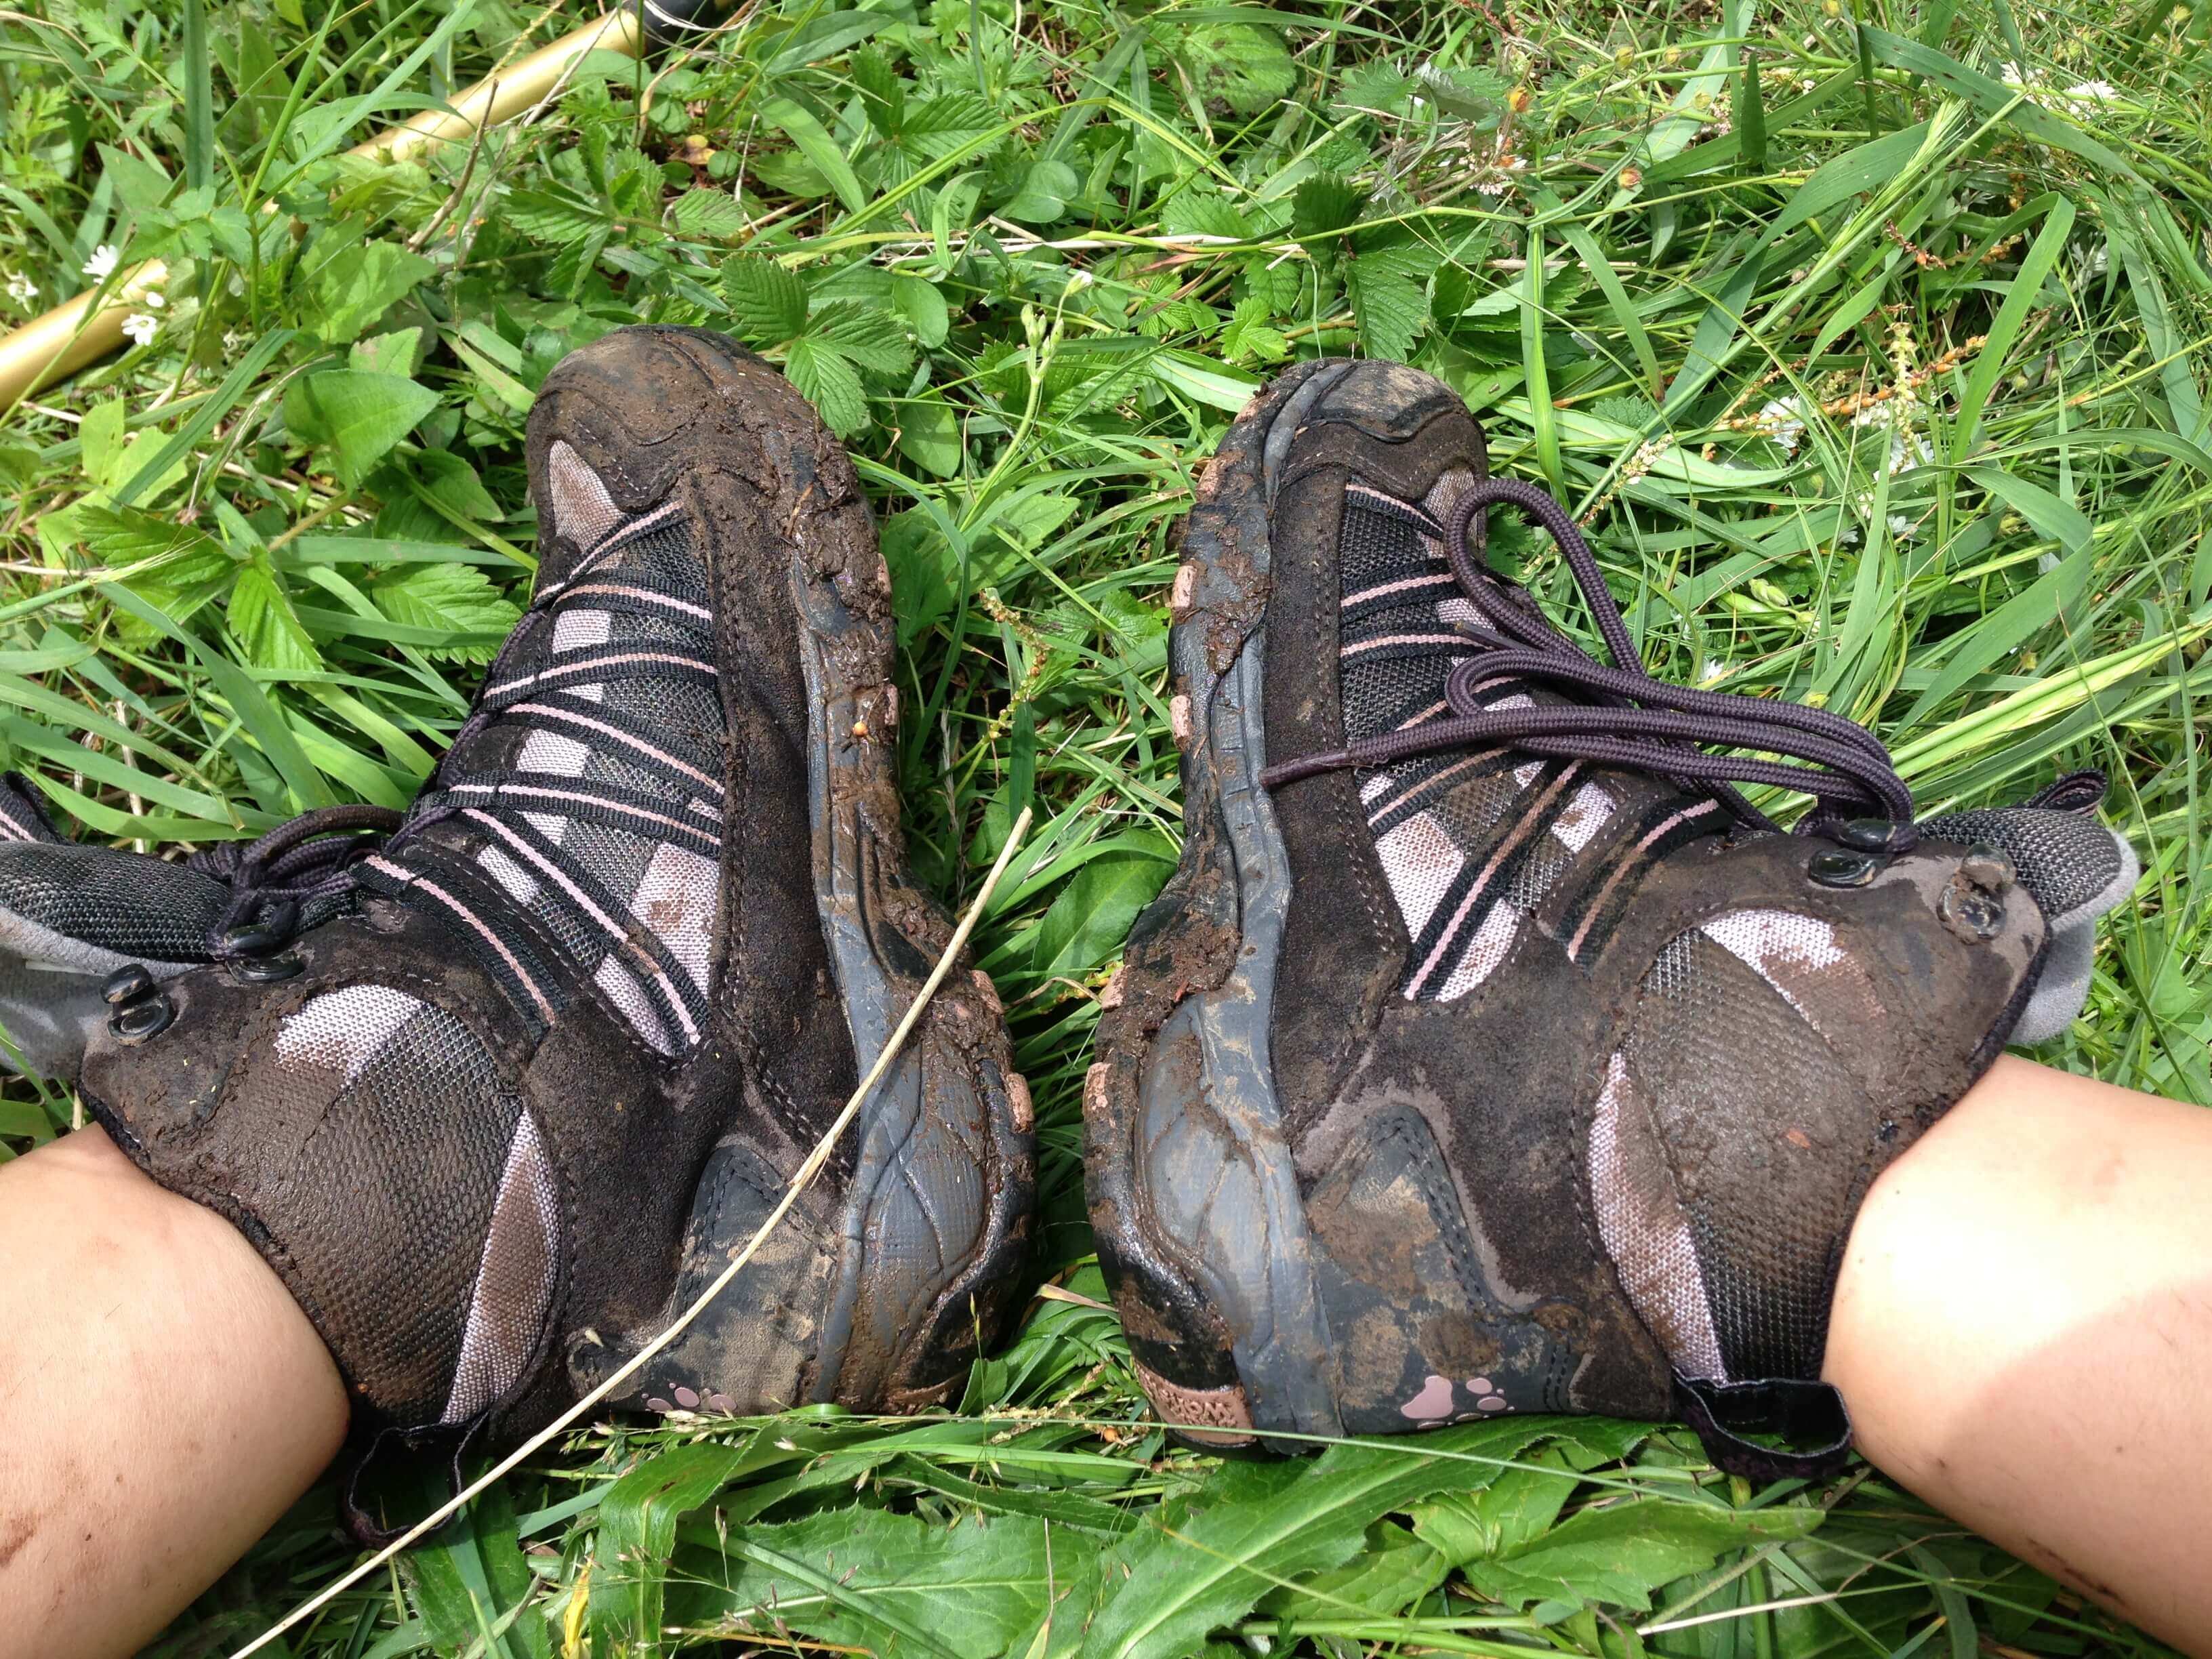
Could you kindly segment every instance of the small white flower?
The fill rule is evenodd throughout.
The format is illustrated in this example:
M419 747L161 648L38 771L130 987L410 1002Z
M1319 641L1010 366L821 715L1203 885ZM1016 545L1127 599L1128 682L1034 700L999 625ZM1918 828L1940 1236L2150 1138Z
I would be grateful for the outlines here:
M2069 100L2082 101L2106 101L2116 99L2118 95L2117 89L2110 82L2100 80L2094 80L2077 84L2067 89L2063 95Z
M2044 84L2045 77L2043 72L2015 64L2008 64L2003 68L2002 81L2007 86L2023 92L2037 89Z
M1716 660L1707 660L1697 676L1698 681L1701 685L1712 684L1723 678L1727 672L1726 665Z
M143 296L143 301L149 308L157 310L166 305L165 296L160 291L149 291Z
M38 288L28 277L19 273L11 273L8 277L6 290L9 299L19 304L27 304L37 296L40 291Z
M157 319L145 313L132 313L125 318L122 324L123 331L137 346L143 347L150 344L155 337L158 326Z
M1847 527L1839 532L1836 539L1837 545L1843 548L1854 547L1857 545L1861 538L1859 531L1854 527Z
M1890 514L1887 518L1887 528L1893 540L1902 541L1913 539L1918 534L1918 526L1915 520L1902 514Z
M82 273L96 281L103 281L116 270L119 262L119 253L113 246L103 243L97 246L92 256L82 267Z
M1786 453L1794 454L1802 439L1805 428L1802 420L1799 418L1800 401L1795 395L1771 400L1762 407L1755 419Z

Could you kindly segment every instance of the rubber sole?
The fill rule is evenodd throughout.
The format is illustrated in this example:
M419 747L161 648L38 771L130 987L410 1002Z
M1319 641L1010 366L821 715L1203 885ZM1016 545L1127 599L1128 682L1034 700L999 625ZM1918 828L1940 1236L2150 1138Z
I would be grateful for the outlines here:
M1178 688L1173 706L1182 762L1187 840L1178 871L1138 923L1099 1033L1099 1058L1085 1079L1086 1163L1091 1218L1149 1400L1163 1419L1210 1446L1247 1444L1269 1434L1340 1435L1330 1334L1315 1277L1309 1229L1272 1079L1268 1048L1275 971L1291 885L1284 847L1259 775L1265 767L1262 626L1269 581L1268 513L1279 467L1304 416L1357 363L1324 359L1285 374L1233 422L1200 483L1185 529L1170 649Z
M724 1298L653 1365L626 1401L656 1408L836 1401L864 1408L910 1409L944 1399L1015 1304L1035 1196L1035 1146L1029 1091L1013 1065L1000 1002L986 975L951 975L848 1133L852 1176L836 1213L811 1218L796 1207ZM952 934L951 918L908 879L895 780L896 703L889 571L869 536L866 559L838 562L813 548L798 519L789 580L812 725L806 743L816 898L860 1076L869 1071ZM693 1210L672 1313L684 1308L753 1234L782 1192L781 1175L738 1141L717 1146ZM662 328L653 331L744 372L729 389L773 367L712 331ZM762 1376L792 1378L789 1394L761 1395Z

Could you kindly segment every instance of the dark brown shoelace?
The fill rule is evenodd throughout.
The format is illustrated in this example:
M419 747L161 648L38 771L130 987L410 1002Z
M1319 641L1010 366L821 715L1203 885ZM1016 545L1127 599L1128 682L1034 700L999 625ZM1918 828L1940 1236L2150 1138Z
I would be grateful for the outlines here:
M1566 509L1540 490L1516 478L1480 480L1461 498L1445 529L1444 547L1456 580L1485 625L1458 624L1474 653L1452 669L1445 687L1449 714L1332 750L1297 757L1266 769L1260 780L1269 791L1328 770L1380 768L1419 756L1470 747L1510 747L1541 756L1648 771L1714 798L1743 824L1767 831L1777 827L1733 786L1747 782L1812 796L1817 804L1804 829L1872 813L1889 820L1891 852L1908 851L1916 842L1911 796L1881 744L1859 725L1829 712L1751 696L1697 690L1659 680L1647 672L1590 549ZM1475 517L1495 504L1510 505L1549 534L1563 553L1613 662L1603 664L1553 627L1528 596L1476 562L1469 540ZM1477 694L1504 681L1545 683L1577 699L1567 706L1486 707ZM1804 765L1759 756L1786 756Z

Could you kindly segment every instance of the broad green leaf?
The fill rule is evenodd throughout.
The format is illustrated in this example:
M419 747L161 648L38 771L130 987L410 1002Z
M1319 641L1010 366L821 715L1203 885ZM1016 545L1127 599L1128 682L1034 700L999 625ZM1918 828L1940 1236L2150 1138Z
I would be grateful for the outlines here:
M1893 181L1920 152L1932 131L1932 123L1926 122L1891 132L1823 163L1797 188L1774 222L1766 239L1771 245L1792 229L1843 204L1856 195L1871 192Z
M771 346L795 339L806 327L806 289L797 276L773 260L750 256L736 256L722 263L720 285L739 332L755 343Z
M346 368L309 374L295 380L283 404L286 426L297 439L330 452L333 471L349 488L359 484L371 468L437 406L438 394L406 378Z
M1305 1576L1296 1587L1273 1589L1257 1603L1255 1613L1263 1618L1322 1620L1367 1617L1384 1618L1401 1611L1443 1583L1452 1565L1441 1552L1393 1521L1381 1521L1368 1529L1358 1553L1342 1565ZM1504 1478L1510 1480L1516 1472L1508 1471Z
M1983 410L2004 368L2007 355L2029 317L2039 305L2044 285L2062 253L2077 214L2072 202L2059 197L2009 284L2003 303L1970 371L1960 395L1950 453L1954 464L1971 453Z
M396 622L437 630L449 638L449 643L423 647L431 657L475 663L489 662L520 617L520 609L499 593L483 571L473 566L451 563L409 565L377 581L368 590L380 611Z
M358 340L349 349L347 365L349 368L410 378L422 364L423 330L419 326L412 326Z
M232 589L228 614L228 628L252 665L280 672L311 672L324 665L311 637L278 582L258 561L240 571Z
M1496 1478L1504 1461L1547 1432L1538 1419L1506 1419L1435 1431L1400 1446L1334 1445L1310 1463L1231 1463L1217 1469L1200 1492L1149 1516L1146 1527L1108 1553L1103 1565L1104 1600L1086 1632L1084 1659L1167 1659L1189 1652L1211 1632L1239 1617L1279 1582L1339 1565L1359 1549L1369 1525L1440 1491L1478 1489Z
M326 344L345 344L359 337L398 301L431 275L437 268L428 260L394 243L375 240L357 251L329 260L320 267L308 290L307 310L311 328Z
M1078 975L1091 971L1118 951L1136 915L1156 896L1173 868L1174 849L1162 838L1155 850L1132 849L1091 860L1065 884L1034 931L1030 949L1030 964L1041 975Z
M775 97L761 107L761 118L769 127L783 131L829 183L848 210L857 212L866 204L867 194L840 146L814 116L789 97Z
M1478 1595L1516 1607L1547 1601L1594 1602L1640 1611L1649 1609L1651 1591L1679 1577L1708 1569L1725 1553L1767 1541L1802 1539L1820 1526L1826 1511L1814 1507L1773 1505L1752 1510L1654 1497L1589 1506L1515 1547L1462 1562L1461 1571Z
M1044 224L1054 222L1065 215L1068 200L1078 193L1082 181L1073 167L1059 161L1040 160L1031 163L1014 196L1001 210L1006 217L1023 223Z
M1241 23L1201 23L1183 32L1176 47L1201 95L1219 99L1231 111L1242 115L1258 114L1271 108L1291 92L1297 81L1295 63L1278 34L1272 29Z
M900 315L905 319L923 347L932 349L943 345L950 333L950 312L944 295L935 285L918 276L902 275L895 276L891 296Z
M1086 1588L1097 1560L1096 1540L1030 1516L975 1516L948 1527L874 1508L849 1508L785 1524L732 1528L728 1558L668 1590L669 1617L690 1626L714 1620L770 1637L783 1628L883 1659L984 1659L1006 1652L1043 1622L1055 1599Z
M1742 161L1753 173L1764 173L1768 163L1765 106L1760 84L1758 52L1747 49L1742 52L1735 97L1735 126Z
M949 477L959 471L963 452L960 424L955 411L941 397L932 395L906 400L898 404L898 447L902 453L937 477Z
M2057 541L2070 554L2087 548L2094 532L2087 515L2052 493L1993 464L1969 468L1968 476L2025 518L2039 534Z
M745 1449L709 1442L665 1448L652 1454L612 1484L598 1506L601 1580L594 1588L589 1613L595 1630L611 1635L626 1630L650 1645L663 1623L662 1607L678 1524L684 1515L708 1503L745 1465Z
M786 362L787 376L803 396L814 404L831 431L844 439L858 435L870 424L866 400L859 374L835 344L809 337L793 342Z

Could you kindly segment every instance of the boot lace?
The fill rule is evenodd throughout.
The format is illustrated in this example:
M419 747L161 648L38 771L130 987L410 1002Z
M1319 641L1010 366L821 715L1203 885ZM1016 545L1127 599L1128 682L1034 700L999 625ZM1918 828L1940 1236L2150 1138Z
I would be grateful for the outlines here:
M1516 478L1480 480L1461 498L1445 527L1444 548L1458 585L1483 622L1457 625L1475 652L1455 665L1446 683L1447 714L1419 725L1286 760L1261 772L1261 786L1270 790L1328 770L1381 768L1417 757L1468 747L1510 747L1548 758L1569 758L1650 772L1715 800L1744 826L1770 832L1778 828L1735 787L1747 782L1812 796L1815 805L1797 829L1814 832L1847 817L1875 815L1888 820L1890 851L1905 852L1917 843L1911 795L1881 744L1858 724L1826 711L1752 696L1700 690L1663 682L1647 672L1591 550L1567 511L1543 492ZM1476 561L1470 533L1478 516L1494 505L1510 506L1549 535L1563 554L1613 661L1603 663L1556 629L1528 596ZM1577 699L1569 706L1485 707L1479 694L1504 680L1547 684Z

